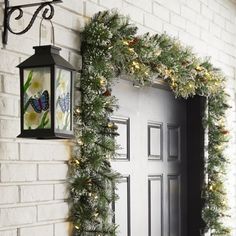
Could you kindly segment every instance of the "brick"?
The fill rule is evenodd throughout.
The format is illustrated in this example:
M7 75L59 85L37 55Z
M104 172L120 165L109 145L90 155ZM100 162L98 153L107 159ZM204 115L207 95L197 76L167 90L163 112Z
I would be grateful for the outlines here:
M103 7L96 4L92 2L86 1L85 4L85 15L88 17L92 17L92 16L100 11L104 11L106 8Z
M130 17L131 20L137 23L141 23L139 24L143 25L144 15L143 17L144 13L141 9L140 9L132 5L125 2L123 4L123 9L120 9L121 13L125 15Z
M201 6L201 13L202 15L210 20L213 20L213 11L207 6L203 4Z
M135 2L132 0L126 0L126 2L130 2L129 3L134 5L147 12L150 12L151 14L152 10L152 1L150 0L136 0ZM110 8L112 7L112 8L114 7L113 4L109 4L111 5Z
M200 38L200 30L199 26L198 26L194 24L189 21L187 21L186 26L186 31L194 36L197 36L195 37Z
M82 32L84 28L86 23L88 22L88 18L83 17L78 15L75 16L77 17L73 17L72 22L72 28L77 30L81 32L81 30Z
M171 14L171 24L173 24L173 25L183 29L186 29L186 20L180 16L176 14L172 13Z
M181 41L182 42L186 45L193 47L193 50L194 52L200 54L198 55L207 56L205 55L207 46L202 40L195 37L188 33L186 32L182 31L179 33L179 37Z
M229 20L231 20L232 16L232 13L229 8L227 9L226 5L220 5L220 9L219 14L223 17ZM233 8L235 7L234 5Z
M147 14L144 15L144 25L154 30L154 31L161 32L163 27L163 25L162 21L158 18L152 15L147 13Z
M198 0L187 0L186 2L187 6L191 8L193 10L198 13L200 13L201 9L201 2Z
M225 53L226 53L233 56L236 54L236 48L234 47L235 46L224 42L223 45L223 46Z
M214 47L210 46L207 47L207 52L210 57L213 58L217 59L219 56L219 51L217 51Z
M35 164L22 164L18 163L20 164L1 164L1 181L4 182L11 182L28 181L32 181L36 180L36 175L37 173Z
M82 27L83 25L84 27L84 21L86 18L82 16L78 16L80 15L73 13L75 12L70 12L70 14L68 14L68 10L67 10L64 8L58 8L56 12L55 10L55 14L53 18L53 22L57 23L57 24L62 26L65 27L65 30L69 29L69 30L71 29L75 31L81 31ZM80 24L75 24L75 22L79 23ZM64 19L63 21L60 19ZM66 14L66 18L65 16Z
M69 186L65 183L61 183L63 184L57 184L54 186L55 198L57 200L67 199L69 196Z
M234 40L234 39L233 35L229 33L226 31L222 31L222 39L227 43L232 44Z
M56 236L60 236L71 235L72 233L72 231L73 227L71 223L67 222L62 222L64 223L59 223L55 224L55 234Z
M232 23L228 21L226 21L226 29L229 33L236 34L236 31L235 24Z
M178 14L180 14L180 9L181 3L180 1L166 0L156 0L156 2L168 9L172 12L174 12Z
M219 67L217 68L221 68L225 75L229 77L231 77L235 74L233 72L235 68L231 66L229 66L225 64L223 64L222 62L218 64L221 64L217 66Z
M19 158L19 152L18 143L9 142L5 142L1 141L0 144L0 160L18 160Z
M43 143L42 141L38 143L21 143L20 146L20 159L23 160L43 160L47 161L58 160L69 160L71 152L71 147L68 145L63 143L47 144L47 142Z
M235 60L233 57L225 53L220 51L219 54L219 61L220 61L227 65L231 66L235 66L236 61Z
M63 5L60 5L60 4L56 7L58 8L63 6L63 8L65 8L79 14L84 14L84 1L72 0L68 1L63 2ZM56 8L55 11L57 10Z
M214 0L208 0L208 7L212 9L215 13L219 13L220 11L220 4Z
M6 226L10 226L24 224L30 224L36 222L36 207L17 207L19 208L15 208L1 209L0 214L0 227Z
M0 96L0 115L9 116L13 116L18 117L19 115L19 101L18 99L14 97Z
M0 232L0 236L17 236L17 231L15 228L15 230L1 231Z
M197 22L195 23L203 29L207 30L208 32L209 28L209 25L210 21L208 19L204 18L200 15L197 15L196 21Z
M178 37L179 33L179 29L171 24L165 23L163 27L164 32L165 32L170 35L176 37Z
M181 7L181 16L185 18L190 21L195 23L197 19L198 14L193 10L189 7L184 5L182 6Z
M141 24L133 22L130 23L134 23L137 28L137 33L138 35L142 35L148 32L150 35L156 34L157 32L157 31L150 28L148 28L145 26Z
M72 29L72 23L73 13L68 14L68 10L61 8L58 7L55 12L53 19L54 23L55 21L56 23L66 27L67 28Z
M37 38L37 42L36 39L32 37L34 36L29 37L31 35L31 31L29 31L29 33L27 35L28 37L23 37L18 35L10 34L9 33L8 41L8 45L7 43L6 48L7 50L16 51L14 52L25 54L32 55L33 53L32 45L36 45L34 44L38 43L38 35ZM19 63L14 65L16 67ZM18 68L15 70L19 70ZM24 47L21 46L24 45ZM30 18L29 16L28 18Z
M43 205L39 205L38 208L38 220L40 221L44 221L60 219L66 219L68 216L68 210L69 212L68 204L66 203L55 203L57 204Z
M20 81L19 76L9 75L5 75L3 76L2 74L2 81L3 91L6 93L17 95L19 96L20 94Z
M70 30L67 30L65 34L65 29L59 26L58 26L56 27L55 28L55 36L56 34L55 40L56 44L57 44L64 47L78 50L80 49L80 45L81 45L80 39L76 33Z
M53 225L45 225L41 226L25 228L21 228L20 231L20 236L53 236Z
M209 43L210 41L211 46L216 47L214 48L218 48L218 50L222 48L222 46L224 43L223 41L209 33L208 31L202 30L201 33L201 39L206 42Z
M17 203L19 200L19 194L18 187L16 186L0 186L0 204L4 204Z
M53 200L53 185L34 185L30 186L21 186L20 188L21 202L31 202L42 201Z
M78 54L71 52L70 51L69 57L69 61L77 70L81 70L82 68L82 56Z
M170 11L166 8L156 3L153 3L153 11L154 15L155 15L161 19L167 22L171 21L170 20Z
M19 119L15 120L6 119L2 119L1 121L0 119L0 137L7 138L16 138L20 133L20 121Z
M51 163L53 164L39 164L39 177L38 175L39 180L62 180L66 179L67 175L68 167L68 165L64 164L55 164Z
M100 5L101 5L107 8L114 8L121 9L123 6L123 1L121 0L116 0L111 2L110 0L100 0Z
M1 60L0 67L0 71L10 73L16 73L18 72L18 68L15 67L19 64L19 55L12 53L3 49L0 49L0 56Z
M220 27L225 28L226 23L226 19L221 16L222 15L214 14L213 19L214 23L215 23L220 26Z
M210 32L211 34L219 38L221 37L221 33L222 29L217 25L213 23L210 23L210 28L209 26Z

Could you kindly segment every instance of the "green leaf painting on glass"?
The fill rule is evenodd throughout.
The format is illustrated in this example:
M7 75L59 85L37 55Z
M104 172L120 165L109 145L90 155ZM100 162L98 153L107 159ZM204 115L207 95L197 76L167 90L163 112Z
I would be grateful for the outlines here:
M43 115L41 119L40 125L37 127L37 129L41 129L46 128L49 122L49 121L48 115L49 111L46 111Z
M30 99L27 94L27 91L31 84L31 83L33 76L33 72L32 69L29 73L26 81L23 88L23 92L25 100L26 100L24 104L24 114L28 108L30 104L30 100L31 96Z
M56 86L57 88L60 84L61 78L61 74L62 70L59 70L58 76L56 82Z
M25 84L24 83L23 91L25 94L28 89L30 87L33 76L33 71L31 70L28 75L28 77Z

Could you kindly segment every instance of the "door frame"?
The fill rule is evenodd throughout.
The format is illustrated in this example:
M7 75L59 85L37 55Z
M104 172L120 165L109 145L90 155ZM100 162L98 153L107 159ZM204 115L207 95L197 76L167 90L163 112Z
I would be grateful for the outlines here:
M187 235L196 236L200 236L200 231L204 225L202 218L202 213L203 201L201 197L201 194L204 182L204 138L205 134L203 126L204 111L206 106L206 97L195 96L192 98L187 99L187 162L187 225Z

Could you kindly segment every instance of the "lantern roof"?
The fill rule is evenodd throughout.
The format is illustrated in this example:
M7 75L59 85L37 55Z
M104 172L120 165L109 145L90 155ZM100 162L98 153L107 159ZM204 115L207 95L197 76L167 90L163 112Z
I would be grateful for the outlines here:
M18 65L17 67L22 68L34 67L49 66L53 66L55 65L63 67L67 69L74 70L75 72L75 68L68 62L63 58L60 56L60 52L61 48L51 45L47 45L43 46L37 46L33 47L35 50L35 54L30 57Z

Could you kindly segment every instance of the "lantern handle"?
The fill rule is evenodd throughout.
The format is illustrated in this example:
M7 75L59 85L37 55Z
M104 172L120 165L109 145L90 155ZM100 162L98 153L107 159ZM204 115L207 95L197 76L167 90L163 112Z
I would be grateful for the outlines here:
M54 47L55 45L55 33L53 24L51 20L52 19L48 19L49 23L50 21L51 27L51 42L53 45ZM43 20L45 20L43 17L40 22L39 35L39 46L41 46L41 40L42 30L42 26Z

